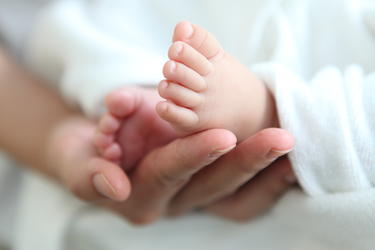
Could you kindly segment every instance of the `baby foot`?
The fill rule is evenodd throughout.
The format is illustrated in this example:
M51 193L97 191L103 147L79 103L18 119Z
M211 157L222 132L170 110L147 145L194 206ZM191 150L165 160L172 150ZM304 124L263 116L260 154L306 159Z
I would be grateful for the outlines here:
M128 170L135 165L149 151L157 147L165 144L177 137L176 133L170 125L159 117L155 111L156 104L162 100L155 89L137 88L124 87L109 94L106 99L107 113L100 119L94 143L102 157L113 162L120 163L124 169Z
M169 50L168 55L170 59L164 66L163 73L166 79L160 82L158 89L160 96L168 100L157 104L157 113L183 135L213 128L225 128L235 133L239 141L243 140L260 129L274 125L275 108L272 97L263 83L252 74L247 68L225 52L213 36L204 29L186 22L181 22L175 28L172 45Z

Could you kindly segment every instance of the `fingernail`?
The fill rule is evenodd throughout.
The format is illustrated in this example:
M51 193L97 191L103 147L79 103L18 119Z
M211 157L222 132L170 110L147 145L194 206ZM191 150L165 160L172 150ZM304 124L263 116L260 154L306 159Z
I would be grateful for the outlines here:
M269 159L273 160L282 156L290 152L291 151L293 150L291 149L282 151L278 150L271 150L267 153L266 157Z
M284 179L287 183L291 184L295 184L297 182L297 178L294 172L292 172L288 173L287 175L285 175Z
M191 38L194 32L193 26L189 23L186 23L185 38Z
M93 178L93 182L96 189L100 194L106 197L111 199L115 199L116 190L114 188L109 182L106 177L102 174L96 174Z
M225 149L219 149L212 152L209 156L210 160L212 158L217 158L229 152L235 148L236 146L237 145L233 145Z

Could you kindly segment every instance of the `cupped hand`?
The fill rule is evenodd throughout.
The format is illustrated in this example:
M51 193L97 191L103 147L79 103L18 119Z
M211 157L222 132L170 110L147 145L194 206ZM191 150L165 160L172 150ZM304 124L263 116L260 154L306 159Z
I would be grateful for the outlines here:
M236 143L236 139L232 133L224 130L213 130L204 132L200 134L181 139L178 139L167 145L157 149L146 155L138 166L128 176L121 167L100 157L92 142L96 127L94 123L82 117L73 117L60 123L52 133L48 147L46 160L51 169L52 176L79 198L86 201L100 203L119 212L129 220L135 223L145 223L156 219L165 213L168 203L173 197L190 178L193 174L212 162L233 148Z
M265 211L273 205L276 201L295 181L294 175L286 159L280 160L272 164L275 160L290 151L294 144L293 137L286 131L279 129L265 129L234 148L236 142L233 134L226 130L214 129L183 138L178 139L167 145L154 150L145 157L129 176L132 184L132 191L128 200L122 203L106 203L109 207L122 215L132 222L138 224L148 224L165 215L172 214L182 214L197 208L204 208L204 210L226 218L242 221L249 219Z
M288 132L278 129L267 129L258 133L240 144L235 149L236 141L235 136L229 131L218 129L209 130L187 137L178 139L147 154L135 169L127 175L120 167L99 157L91 142L95 129L95 125L82 119L74 119L59 128L51 140L49 157L50 165L54 166L57 178L77 196L83 200L94 201L120 214L133 223L140 224L150 223L167 214L180 214L196 208L201 208L218 215L237 220L243 220L255 216L273 205L277 197L290 187L294 177L286 159L278 161L266 168L270 163L293 148L293 138Z
M196 208L202 208L212 213L232 219L243 221L251 218L264 212L273 205L278 198L292 185L296 182L295 177L287 157L278 158L286 154L291 151L294 145L294 140L291 134L282 129L270 128L261 131L239 144L235 149L195 175L174 199L171 203L170 208L170 214L181 214Z

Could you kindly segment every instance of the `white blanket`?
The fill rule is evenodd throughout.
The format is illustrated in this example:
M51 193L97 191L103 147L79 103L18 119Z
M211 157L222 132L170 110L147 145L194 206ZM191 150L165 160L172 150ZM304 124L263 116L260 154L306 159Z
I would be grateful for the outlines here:
M155 83L161 79L161 70L174 24L185 19L201 25L214 33L228 51L255 71L266 83L275 95L281 126L295 134L297 145L290 158L303 190L293 190L286 194L269 214L241 226L204 215L195 214L173 221L165 220L144 229L134 228L116 216L81 203L50 183L29 174L23 186L15 246L19 250L42 249L286 249L374 249L375 245L375 169L374 139L375 119L375 75L375 39L374 2L357 0L292 0L234 1L194 0L190 1L142 0L127 2L112 0L92 1L61 1L43 10L34 30L28 53L28 62L38 72L51 80L70 103L80 106L87 115L94 117L101 113L103 96L109 91L124 84Z

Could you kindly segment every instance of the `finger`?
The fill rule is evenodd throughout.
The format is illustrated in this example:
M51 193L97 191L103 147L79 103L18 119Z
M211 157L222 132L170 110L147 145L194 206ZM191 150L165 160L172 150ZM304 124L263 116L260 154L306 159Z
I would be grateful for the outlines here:
M89 169L91 170L91 174L90 174L94 188L97 194L101 195L115 201L125 201L129 196L131 190L131 186L128 178L123 169L118 165L103 159L93 159L90 163Z
M170 213L176 215L195 208L204 206L224 197L232 193L256 175L260 171L266 167L277 158L291 150L294 144L293 137L285 130L272 128L264 130L251 137L243 142L234 150L229 154L224 156L212 165L208 167L196 174L185 188L176 196L171 205Z
M245 185L237 192L233 195L206 208L205 210L216 215L241 222L245 222L267 211L272 207L283 193L296 183L296 180L292 170L288 159L285 157L278 160L271 166L263 171L255 178Z
M126 175L119 165L105 160L99 157L92 142L95 131L95 125L83 119L78 118L64 123L55 133L51 139L48 155L48 163L54 170L57 179L68 188L76 195L80 198L87 201L93 201L97 200L110 199L118 201L123 201L128 197L130 190L130 184Z
M70 171L72 176L65 176L66 184L73 193L80 198L87 201L93 201L106 199L110 199L116 201L125 201L129 195L131 188L130 183L124 171L116 164L100 158L93 158L90 160L86 160L79 164L74 171Z
M230 150L236 145L236 138L231 132L219 129L215 129L206 131L187 137L179 139L161 148L155 150L148 155L135 169L131 176L131 181L133 186L133 190L127 202L121 207L122 213L134 223L141 224L149 223L153 221L163 214L169 201L185 184L190 179L192 175Z

